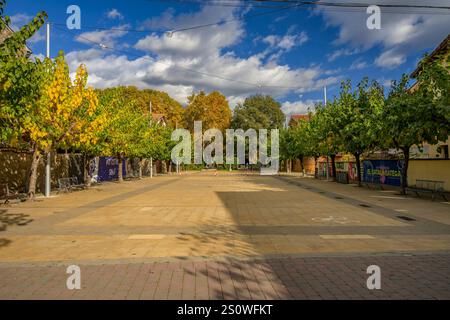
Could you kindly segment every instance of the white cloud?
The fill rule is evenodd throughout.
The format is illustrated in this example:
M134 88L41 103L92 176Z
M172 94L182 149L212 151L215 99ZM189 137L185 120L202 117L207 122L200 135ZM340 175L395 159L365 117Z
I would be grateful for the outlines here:
M198 63L196 60L185 60L181 61L160 57L154 58L147 55L135 60L131 60L124 55L118 55L110 54L108 50L91 49L83 51L74 51L67 54L67 60L72 71L81 63L87 64L89 74L89 83L95 87L101 88L122 85L135 85L141 88L153 88L166 91L182 103L186 103L186 97L193 91L203 90L208 91L219 90L227 96L233 107L236 102L241 101L245 96L256 93L270 94L274 96L282 96L292 90L283 86L296 86L298 92L305 92L318 90L326 83L337 83L338 77L319 78L323 72L320 68L296 69L292 70L287 66L266 67L259 59L252 57L242 59L229 55ZM183 67L218 75L239 81L255 82L259 79L270 79L260 83L275 86L268 88L259 88L239 82L233 82L201 75L182 69Z
M27 14L19 13L10 17L11 21L11 25L10 26L14 31L18 31L21 27L29 23L34 17L31 16ZM39 31L34 34L28 41L30 43L36 43L42 41L46 39L45 30L43 26Z
M378 79L377 78L378 83L379 83L384 86L384 87L388 89L391 88L392 82L393 80L392 79L388 79L383 77Z
M212 26L208 28L198 29L173 33L170 38L163 33L154 33L141 39L136 43L135 48L165 56L189 58L202 57L206 57L210 55L216 55L221 49L226 48L239 42L245 34L245 30L240 22L236 21L219 26L219 25ZM171 11L168 11L159 17L150 19L144 22L143 26L154 29L160 29L164 31L175 30L189 26L197 25L199 21L206 23L232 19L236 9L211 7L208 6L195 13L185 13L177 16L173 16Z
M111 54L111 50L88 50L71 52L67 56L72 71L78 64L85 63L88 67L91 84L97 87L104 87L120 85L135 85L141 88L153 88L166 91L182 103L186 103L186 97L193 91L203 90L208 91L219 90L226 95L232 107L250 94L261 93L281 97L292 91L299 93L318 90L326 83L330 84L338 82L338 76L330 74L319 66L294 69L286 65L281 65L273 61L265 62L263 54L256 54L245 57L238 56L230 49L244 38L245 32L242 21L236 21L204 29L176 32L170 37L165 36L163 32L149 35L136 42L134 48L144 52L145 56L134 60L122 54ZM236 16L236 8L221 8L208 6L195 13L186 13L175 16L169 11L159 17L144 22L143 26L154 29L158 28L165 31L195 25L200 21L204 23L232 18ZM104 39L108 36L111 37L110 32L102 33L91 34L99 38L97 42L114 41L116 37ZM278 44L285 49L292 48L291 43L293 39L280 37ZM306 41L306 34L301 33L294 38L296 44ZM218 77L211 77L204 74L215 75Z
M116 9L114 8L110 10L107 13L107 17L110 19L117 19L121 20L125 17Z
M272 35L266 36L262 41L266 43L273 47L275 47L288 51L292 49L293 47L302 45L303 44L309 40L308 36L306 32L302 30L302 32L296 35L289 35L289 34L282 36Z
M126 35L127 33L126 29L130 26L128 25L122 25L113 28L110 30L92 31L83 33L76 37L76 41L87 44L92 44L93 42L102 44L108 46L114 46L117 39L122 37Z
M366 26L366 21L368 17L364 7L360 11L350 10L340 10L335 8L330 11L325 9L321 11L328 26L337 27L340 32L334 44L338 45L349 44L351 49L367 50L378 45L382 47L382 52L376 60L377 65L384 67L392 68L405 62L409 54L425 49L432 49L446 37L450 28L450 20L447 14L443 14L442 10L438 11L425 9L381 8L381 30L369 30ZM428 0L426 5L448 5L448 0ZM410 0L407 5L423 5L424 0ZM390 4L391 0L379 0L377 4ZM359 0L363 3L372 4L373 0ZM342 0L342 2L353 2L350 0Z
M297 34L292 34L295 30L295 28L290 28L286 35L282 36L276 35L270 35L263 37L259 37L253 40L255 43L261 41L269 46L262 52L257 57L263 58L268 56L268 66L276 66L278 63L278 59L285 53L291 51L295 47L302 45L310 39L305 31L303 31Z
M352 64L351 63L350 70L360 70L368 67L368 66L367 62L359 60L355 60Z
M354 55L359 53L361 51L358 49L351 49L345 48L347 49L339 49L334 51L330 54L327 55L329 63L330 62L334 61L337 59L343 56L349 56Z
M380 56L375 59L375 64L378 66L392 69L402 64L406 61L406 56L403 54L396 52L396 50L392 49L382 53Z
M282 110L286 115L299 114L307 114L310 110L313 111L316 103L317 103L321 100L313 100L309 99L304 101L300 100L292 102L287 101L282 104Z

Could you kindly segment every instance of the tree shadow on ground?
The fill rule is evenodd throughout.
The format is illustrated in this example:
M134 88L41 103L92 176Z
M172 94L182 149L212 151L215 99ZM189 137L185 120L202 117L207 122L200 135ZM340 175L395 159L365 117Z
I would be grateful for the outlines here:
M0 238L0 248L3 247L4 247L8 246L11 242L11 240L3 238Z
M33 221L33 219L31 219L29 215L21 213L8 213L8 210L4 209L0 209L0 231L6 231L7 228L11 226L23 226L27 225Z
M251 219L245 212L264 207L274 208L275 215L278 207L285 207L290 195L286 192L282 183L271 184L272 178L253 176L246 176L245 181L258 186L249 191L220 191L216 193L232 217L233 225L219 225L214 216L210 216L203 227L191 233L183 233L176 238L188 245L192 256L204 259L205 268L202 266L202 262L194 263L194 267L189 267L185 260L181 262L182 266L187 265L184 269L185 274L194 277L203 277L209 280L209 299L294 299L298 283L294 283L288 274L292 272L292 264L287 265L279 259L268 258L260 243L256 243L252 238L253 233L247 228ZM260 226L264 226L264 216L257 217ZM214 259L215 255L219 259ZM280 212L281 217L284 213Z

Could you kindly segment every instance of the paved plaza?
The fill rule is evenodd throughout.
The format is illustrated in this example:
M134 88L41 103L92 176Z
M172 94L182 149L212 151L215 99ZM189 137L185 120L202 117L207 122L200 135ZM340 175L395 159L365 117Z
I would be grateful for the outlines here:
M399 196L395 190L371 190L295 176L272 177L221 172L199 172L155 177L118 183L105 183L87 190L57 195L52 198L0 207L0 299L9 299L233 299L450 299L450 204L439 200L433 201ZM67 290L66 285L66 267L74 264L81 268L81 290ZM381 269L382 290L368 290L366 268L377 264Z

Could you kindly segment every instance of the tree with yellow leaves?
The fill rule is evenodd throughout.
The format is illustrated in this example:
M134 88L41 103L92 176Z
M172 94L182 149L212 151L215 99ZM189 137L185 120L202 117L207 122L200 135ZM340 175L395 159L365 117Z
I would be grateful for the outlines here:
M145 89L141 90L133 86L123 87L124 93L129 100L134 100L138 108L144 113L148 113L149 109L149 103L152 102L152 113L161 114L165 116L168 125L173 128L181 127L184 109L181 104L172 98L165 92L149 89Z
M30 172L28 192L28 198L33 200L36 189L37 168L42 153L46 153L60 146L67 146L73 143L81 144L91 142L96 137L90 133L95 131L101 120L92 122L89 117L94 116L98 103L97 96L92 88L86 88L88 74L85 66L81 65L78 69L73 84L70 78L67 64L62 53L53 61L47 58L43 62L37 61L37 71L41 78L40 86L39 99L27 105L27 110L20 122L20 133L30 143L33 153L33 158Z
M189 103L185 111L184 117L185 127L193 133L194 121L202 121L203 125L203 130L214 128L224 131L230 127L231 119L231 110L227 101L224 95L217 91L214 91L209 94L205 94L202 90L200 93L192 95L188 97Z

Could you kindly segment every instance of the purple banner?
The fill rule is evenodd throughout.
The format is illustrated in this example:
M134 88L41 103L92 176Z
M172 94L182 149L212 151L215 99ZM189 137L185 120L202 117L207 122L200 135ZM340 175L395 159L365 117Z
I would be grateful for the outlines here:
M100 157L99 160L98 176L100 181L106 181L117 180L118 176L118 159L114 157ZM126 162L125 159L122 163L122 167L123 177L127 176L126 175Z

